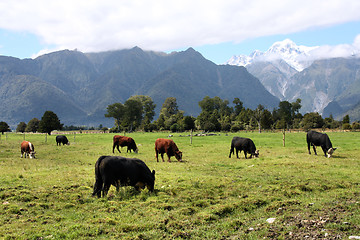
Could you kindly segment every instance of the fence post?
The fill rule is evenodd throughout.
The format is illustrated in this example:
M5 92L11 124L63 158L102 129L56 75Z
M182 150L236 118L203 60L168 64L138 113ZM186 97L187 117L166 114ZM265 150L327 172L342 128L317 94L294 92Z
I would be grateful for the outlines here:
M191 128L190 137L190 143L192 146L192 141L193 131Z
M74 144L76 141L75 136L76 138L76 132L74 132Z
M283 129L283 147L285 147L285 129Z
M47 133L45 133L45 143L47 143Z

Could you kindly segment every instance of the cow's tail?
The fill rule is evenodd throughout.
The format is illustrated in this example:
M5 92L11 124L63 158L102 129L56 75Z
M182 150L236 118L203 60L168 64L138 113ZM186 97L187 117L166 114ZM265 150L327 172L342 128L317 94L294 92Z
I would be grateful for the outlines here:
M100 165L102 161L106 156L100 156L95 165L95 181L94 188L92 196L98 195L96 196L100 197L101 196L101 192L103 187L103 182L100 170Z

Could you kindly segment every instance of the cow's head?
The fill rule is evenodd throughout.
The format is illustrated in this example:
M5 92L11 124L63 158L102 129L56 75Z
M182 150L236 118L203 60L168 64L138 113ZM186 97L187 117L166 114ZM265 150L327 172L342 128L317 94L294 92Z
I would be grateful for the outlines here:
M182 152L180 151L175 151L175 157L178 161L182 161Z
M328 148L327 154L328 158L330 158L336 149L337 148L330 148L329 150Z
M259 150L256 150L253 155L255 156L253 157L259 157Z
M138 153L138 149L135 145L135 148L132 150L136 153Z
M35 158L35 153L37 152L31 151L30 150L29 157L31 158Z
M152 181L151 182L146 184L146 186L150 192L153 192L154 188L155 180L155 171L154 169L151 173L152 177Z
M70 145L70 142L67 142L66 145Z

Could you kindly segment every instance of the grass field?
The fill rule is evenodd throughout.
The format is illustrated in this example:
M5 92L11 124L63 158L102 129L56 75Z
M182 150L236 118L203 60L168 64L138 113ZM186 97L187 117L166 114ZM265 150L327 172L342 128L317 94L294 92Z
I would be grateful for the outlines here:
M360 236L360 132L332 132L328 134L336 150L332 159L325 158L319 147L317 156L308 154L304 132L286 133L286 148L282 144L282 133L240 133L201 137L188 138L175 133L173 139L183 154L184 162L179 162L173 157L171 162L155 162L154 141L159 137L167 138L168 133L132 133L126 135L134 138L139 148L139 153L126 153L126 148L122 148L122 156L140 158L156 173L155 190L152 194L145 190L139 193L131 187L122 188L118 193L112 185L107 198L96 198L91 196L94 182L94 164L100 155L112 155L112 134L77 134L68 136L71 146L56 146L55 135L48 136L45 143L45 135L27 134L25 138L35 145L36 159L20 158L20 145L25 136L14 133L0 136L0 239L261 239L302 239L306 238L347 239L351 236ZM239 159L228 157L232 136L250 137L260 151L260 158L245 159L242 152Z

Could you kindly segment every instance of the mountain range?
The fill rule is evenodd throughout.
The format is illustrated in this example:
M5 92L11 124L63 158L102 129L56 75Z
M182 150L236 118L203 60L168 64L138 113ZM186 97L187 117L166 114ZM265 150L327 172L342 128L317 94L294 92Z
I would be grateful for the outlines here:
M244 55L236 55L227 61L227 64L241 66L245 66L250 73L259 79L269 92L276 96L281 100L294 101L298 98L302 99L301 113L312 112L318 112L325 117L332 115L337 119L341 119L344 115L349 114L351 121L360 120L360 50L356 48L348 48L347 57L325 57L318 54L322 52L322 47L318 46L314 47L298 46L291 40L287 39L283 41L274 43L266 52L255 51L248 56Z
M249 73L245 67L226 65L217 65L206 59L198 52L191 48L185 51L167 54L162 52L144 51L137 47L130 49L96 53L84 53L77 51L64 50L43 55L33 59L20 59L12 57L0 56L0 99L2 103L0 107L0 121L6 121L13 129L21 121L27 122L34 117L40 119L45 111L50 110L57 114L61 122L67 125L78 125L96 126L100 124L111 127L114 123L112 119L104 117L108 105L118 102L124 103L131 95L146 95L152 98L157 107L154 111L158 114L162 105L167 97L176 97L179 109L184 110L186 115L197 116L201 110L198 104L205 96L213 97L218 96L223 99L227 99L231 103L236 96L243 102L245 107L254 108L261 104L270 109L278 106L279 99L268 92L258 79Z

